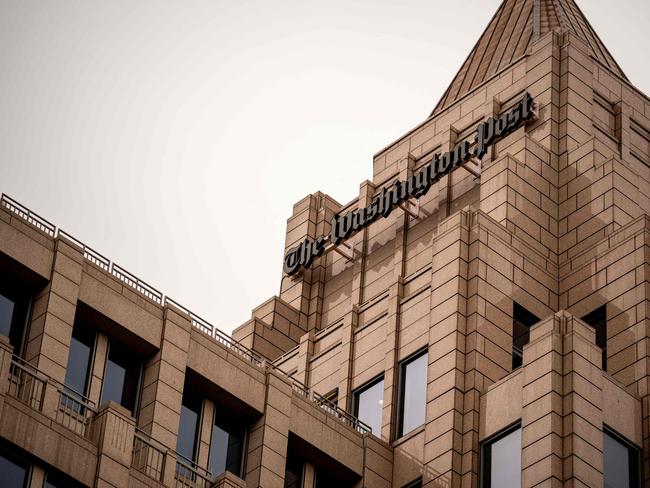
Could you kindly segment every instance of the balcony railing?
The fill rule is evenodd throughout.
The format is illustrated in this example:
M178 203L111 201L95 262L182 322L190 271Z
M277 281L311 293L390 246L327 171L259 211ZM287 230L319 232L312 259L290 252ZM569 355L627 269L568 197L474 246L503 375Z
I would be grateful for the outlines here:
M162 481L165 467L167 449L140 430L136 429L134 440L132 459L132 467L146 475L158 481Z
M88 438L88 425L96 410L94 403L44 375L35 368L18 357L14 356L11 362L10 369L8 395L51 417L57 423L83 436ZM53 399L48 402L47 397Z
M302 383L291 377L275 366L271 366L274 370L286 375L291 382L293 391L315 403L329 414L334 416L362 434L371 433L371 429L368 425L339 407L339 406L315 392Z
M34 409L41 411L43 406L47 379L43 377L30 365L19 358L13 357L10 368L10 378L8 394Z
M263 356L247 348L207 321L157 290L64 231L49 222L6 195L2 194L0 204L16 215L52 237L62 237L80 248L86 260L107 272L146 297L163 306L174 306L189 316L193 326L238 355L253 364L266 369L272 369L292 382L295 391L316 403L329 413L335 416L362 434L370 431L370 427L314 392L304 385L300 384L284 371L274 366ZM93 405L85 400L61 390L61 404L65 407L58 420L74 430L86 430L82 427L84 418L95 410Z
M88 433L88 428L90 421L97 411L94 403L81 395L65 387L59 387L59 402L56 411L55 421L58 423L79 434L86 437Z
M176 488L207 488L212 486L213 475L205 469L197 465L196 463L185 458L178 453L175 478L176 482Z

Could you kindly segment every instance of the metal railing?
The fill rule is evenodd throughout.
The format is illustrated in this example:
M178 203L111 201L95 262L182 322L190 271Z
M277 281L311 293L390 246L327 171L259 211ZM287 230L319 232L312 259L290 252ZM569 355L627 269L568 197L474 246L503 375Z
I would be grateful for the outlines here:
M307 399L314 402L322 409L345 423L361 434L371 433L371 427L356 417L347 412L334 403L312 390L307 386L291 377L275 366L272 366L273 369L282 373L291 381L293 391Z
M55 418L56 422L73 431L87 438L88 430L88 426L92 418L97 412L94 402L75 392L64 386L58 387L59 395L59 400L56 411Z
M25 404L38 411L43 412L59 424L83 436L88 437L88 424L97 411L93 402L48 377L17 356L12 356L10 368L8 394ZM47 409L43 409L47 398L50 398ZM54 400L56 405L52 407Z
M167 449L155 441L147 434L136 428L134 438L134 442L132 454L132 467L144 474L158 481L162 481L165 467Z
M12 199L6 195L2 194L0 201L8 210L17 215L47 234L53 237L56 235L56 227L51 223L37 214L28 209L18 202Z
M370 427L364 423L295 380L287 373L272 364L263 356L244 346L210 323L122 268L69 234L31 211L6 195L2 194L0 204L50 236L55 237L62 237L79 247L82 251L85 259L118 279L144 296L163 306L172 305L189 316L193 326L241 357L259 367L272 369L288 379L298 393L316 403L328 412L342 420L360 433L370 432ZM57 421L73 430L85 432L86 417L95 411L95 406L79 395L72 393L65 388L60 388L61 399L59 404L65 408L58 412Z
M165 305L171 305L178 309L190 317L192 326L209 336L230 350L236 353L252 363L264 367L269 361L263 356L244 346L210 323L169 297L165 297L164 302Z
M46 383L46 379L40 376L37 370L19 358L13 356L10 368L10 378L8 394L36 410L41 411L43 407Z
M175 485L176 488L207 488L212 486L213 475L205 469L199 466L194 462L185 458L176 452L177 457L177 461L175 477L176 482Z
M48 235L55 238L62 237L70 241L82 249L84 258L91 263L108 272L113 276L124 283L155 302L162 305L164 299L164 295L153 287L125 270L82 242L22 205L18 202L4 194L0 198L0 204L16 215L23 219Z

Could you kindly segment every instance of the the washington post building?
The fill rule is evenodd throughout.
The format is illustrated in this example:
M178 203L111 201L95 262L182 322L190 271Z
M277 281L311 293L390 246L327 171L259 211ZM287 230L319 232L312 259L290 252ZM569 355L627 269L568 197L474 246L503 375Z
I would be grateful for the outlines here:
M374 155L372 180L360 182L358 198L343 204L318 191L295 203L287 222L285 256L278 256L279 293L258 306L230 336L213 326L220 317L202 318L91 247L5 194L0 204L0 486L7 488L115 487L324 488L508 488L555 487L620 488L650 486L650 99L632 85L573 0L504 0L428 118Z

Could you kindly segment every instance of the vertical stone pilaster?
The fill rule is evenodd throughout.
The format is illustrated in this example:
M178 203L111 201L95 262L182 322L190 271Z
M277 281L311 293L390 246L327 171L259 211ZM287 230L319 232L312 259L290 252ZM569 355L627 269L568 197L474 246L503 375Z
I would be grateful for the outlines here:
M439 224L437 237L434 241L432 263L431 286L432 291L431 302L428 359L428 376L424 455L425 466L423 484L428 488L443 486L460 486L462 469L464 393L465 345L467 302L467 275L469 214L465 211L459 211Z
M565 314L564 359L564 397L563 401L564 417L564 466L565 486L581 487L594 486L602 486L603 482L603 378L601 370L602 352L595 344L595 330L574 317Z
M388 314L386 326L386 332L384 370L384 389L382 415L382 419L381 438L389 442L391 441L391 433L395 424L397 409L398 366L399 330L400 321L399 312L400 300L403 293L402 277L393 277L397 281L391 285L389 289L388 301Z
M603 433L602 392L601 351L595 344L595 333L593 329L564 311L560 311L553 316L531 327L531 342L524 347L522 431L522 487L531 487L540 485L582 487L603 486Z
M88 394L88 399L95 403L95 405L101 406L100 403L103 378L107 359L108 347L109 342L108 337L102 334L98 334L95 349L90 382L90 386Z
M325 258L320 258L310 268L290 277L284 276L281 285L280 298L295 308L300 311L300 325L307 330L321 327L321 313L325 275ZM329 231L329 221L333 215L341 207L338 203L323 193L318 192L310 195L294 205L292 217L287 221L287 232L285 242L285 252L297 245L306 238L314 238Z
M144 369L141 408L139 419L139 426L156 440L167 446L176 446L182 399L190 338L191 326L189 317L182 315L174 308L167 306L164 310L163 332L160 350L147 362Z
M294 376L296 380L306 385L309 385L310 377L309 379L310 371L309 372L310 365L310 361L313 355L314 347L314 341L315 331L312 330L301 337L298 356L298 369Z
M202 468L208 469L209 459L210 445L212 433L215 408L215 403L211 400L206 398L203 402L203 409L201 417L201 423L199 429L199 437L198 454L196 462Z
M561 318L556 315L535 325L531 330L530 343L524 347L523 358L522 449L522 487L531 487L546 481L551 486L563 486L563 413L563 343Z
M98 458L95 488L111 487L120 488L128 485L129 477L129 470L131 463L135 430L135 424L128 411L111 400L106 407L102 408L92 420L90 427L90 437L98 446Z
M384 396L382 414L382 439L392 442L391 433L396 425L399 372L400 309L403 293L403 278L405 266L405 256L406 236L409 218L409 214L403 210L398 209L393 212L399 212L396 218L396 233L394 241L393 260L393 282L390 286L388 300L388 314L386 326L385 358L384 371ZM412 175L416 160L408 153L407 156L398 162L399 175L400 181L405 181Z
M284 483L290 419L292 386L272 371L268 371L267 376L267 389L264 415L250 427L247 451L247 458L245 479L248 486L263 488L282 488Z
M354 332L358 325L358 306L353 306L351 311L345 319L341 328L341 350L340 354L341 362L338 370L339 378L339 396L338 403L339 407L350 413L352 406L351 389L352 389L354 350Z
M9 338L5 336L1 336L0 339L0 415L2 414L4 399L8 392L10 383L10 372L13 348L9 343Z
M353 267L352 288L352 305L359 305L364 302L365 298L364 293L364 279L365 261L367 249L368 231L367 227L360 232L360 245L358 245L358 251L355 252L355 258ZM360 185L360 190L358 208L367 208L371 203L377 187L367 180Z
M316 471L315 466L311 463L305 463L304 475L303 480L302 488L315 488L315 479Z
M43 488L46 477L46 473L44 469L37 465L33 465L31 471L28 484L28 488Z
M81 250L60 237L56 241L52 272L50 283L35 297L31 323L28 334L25 352L25 359L51 378L63 383L65 379L66 368L80 285L84 258Z
M364 457L363 478L355 486L355 488L392 488L393 456L392 450L388 444L381 441L369 434L364 437Z

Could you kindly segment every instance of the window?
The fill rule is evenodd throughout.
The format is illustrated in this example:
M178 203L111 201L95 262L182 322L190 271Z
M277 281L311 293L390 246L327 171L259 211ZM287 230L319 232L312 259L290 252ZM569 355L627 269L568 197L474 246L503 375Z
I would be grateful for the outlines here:
M604 466L604 488L640 488L640 453L639 449L608 428L604 432L604 444L603 448Z
M337 415L338 393L338 388L335 388L316 400L321 408L334 415Z
M521 488L521 427L518 425L499 434L492 439L485 442L482 449L482 488Z
M47 472L43 488L82 488L82 485L76 481L61 473L54 474L49 472Z
M241 477L242 460L245 441L245 436L246 430L244 425L236 420L230 413L216 405L210 444L209 465L209 471L214 475L218 475L226 471L226 470Z
M30 314L31 299L27 291L22 290L22 287L15 282L10 284L4 282L0 284L0 334L9 337L9 341L14 349L14 354L22 357L27 322Z
M48 474L45 481L44 488L63 488L66 486L63 482Z
M27 481L29 469L30 468L29 464L3 451L0 451L0 471L2 478L2 486L5 488L25 488Z
M540 320L533 314L517 303L513 303L513 340L512 363L512 370L516 369L522 366L523 362L523 347L530 341L530 327Z
M68 358L65 380L65 385L78 394L84 396L86 395L89 381L91 364L93 356L96 335L94 331L77 320L74 325Z
M285 473L284 488L302 488L303 484L304 460L297 455L293 450L289 449L287 455Z
M354 415L362 421L370 426L374 435L381 437L382 412L384 387L384 381L383 376L354 392Z
M315 474L315 481L314 488L326 488L337 487L341 488L342 484L324 469L322 468L317 468Z
M191 461L195 461L197 452L199 423L202 410L203 400L201 396L185 386L182 399L181 411L176 450L178 454Z
M402 488L422 488L422 478L417 478L419 479L412 481L414 482L409 483Z
M415 357L403 362L400 367L400 410L398 430L400 436L407 434L416 428L424 424L425 420L428 358L427 351L418 353Z
M607 371L607 333L606 326L607 322L606 313L606 305L603 305L588 314L582 318L583 321L594 328L596 333L596 345L602 349L602 366L603 371Z
M135 415L142 366L142 361L132 352L123 347L115 341L110 341L104 376L100 404L105 404L111 400L121 405L130 411L134 417Z
M323 398L333 405L337 405L338 401L338 388L336 388L323 395Z

